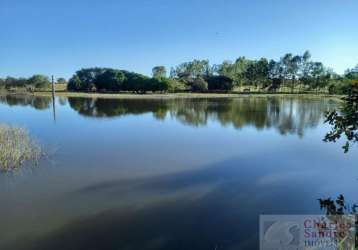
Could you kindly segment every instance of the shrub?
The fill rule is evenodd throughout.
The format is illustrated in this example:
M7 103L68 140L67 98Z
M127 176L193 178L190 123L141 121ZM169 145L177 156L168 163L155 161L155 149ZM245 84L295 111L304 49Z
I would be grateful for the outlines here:
M0 171L9 171L14 170L20 167L27 161L37 162L42 155L42 150L40 146L30 137L27 130L22 128L13 127L6 125L0 125Z
M45 88L49 88L51 83L48 77L43 75L35 75L33 76L27 80L28 85L35 86L33 87L43 89Z
M96 79L94 80L94 84L98 90L116 91L120 91L126 78L122 71L112 69L108 69L102 73L97 75Z
M208 84L204 79L199 77L199 78L194 79L191 85L192 89L192 91L197 92L204 92L208 91Z
M81 82L80 78L76 75L75 75L71 78L70 79L68 83L67 88L70 91L80 91L82 86L81 87Z
M208 84L208 89L211 90L222 90L227 91L232 90L234 86L233 81L231 78L224 76L210 76L205 78Z

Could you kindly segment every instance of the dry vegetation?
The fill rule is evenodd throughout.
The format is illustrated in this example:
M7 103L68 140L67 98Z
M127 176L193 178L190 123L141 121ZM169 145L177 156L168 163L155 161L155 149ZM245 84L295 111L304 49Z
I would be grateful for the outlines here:
M43 154L41 146L35 141L29 135L27 130L23 128L8 126L9 125L0 124L0 171L5 172L15 170L21 167L27 162L29 162L36 165Z

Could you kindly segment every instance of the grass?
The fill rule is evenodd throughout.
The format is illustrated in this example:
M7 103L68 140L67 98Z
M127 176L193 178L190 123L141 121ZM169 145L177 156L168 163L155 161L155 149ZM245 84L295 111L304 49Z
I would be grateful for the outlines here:
M9 172L18 169L22 166L27 162L30 162L36 165L43 154L41 146L32 138L29 135L27 130L23 128L10 126L4 124L0 124L0 171L5 172Z
M214 93L199 93L187 92L165 93L155 93L137 94L129 92L113 93L85 92L71 92L66 90L66 84L55 84L56 96L71 97L105 98L118 99L161 99L184 98L226 98L244 96L286 96L288 95L318 97L341 97L338 95L330 95L324 90L321 92L316 93L315 91L298 92L298 88L293 94L290 88L285 87L281 88L276 92L268 92L257 87L253 86L247 86L237 87L232 91L228 92ZM9 94L24 94L38 96L42 96L51 97L52 93L51 89L45 89L40 91L36 91L32 93L24 91L18 90ZM250 88L250 92L245 91Z
M332 95L325 93L316 94L308 93L266 93L262 92L248 93L235 92L235 91L227 93L193 93L189 92L181 93L149 93L145 94L125 93L99 93L77 92L70 92L64 91L62 92L56 92L56 96L65 97L74 97L97 98L122 99L164 99L187 98L230 98L246 96L264 97L271 96L297 96L317 98L324 97L336 98L338 99L342 97L339 95ZM51 92L36 92L31 94L35 96L51 97Z

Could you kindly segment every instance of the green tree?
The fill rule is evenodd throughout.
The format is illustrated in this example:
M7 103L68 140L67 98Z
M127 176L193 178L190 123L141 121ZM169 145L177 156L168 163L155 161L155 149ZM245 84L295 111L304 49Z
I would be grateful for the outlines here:
M208 76L210 77L206 77L205 79L208 85L208 90L217 90L228 91L233 89L233 81L230 77L224 76Z
M67 84L67 83L66 79L61 77L62 78L57 78L56 83L59 84Z
M94 79L94 84L97 90L112 91L119 91L123 88L123 84L126 79L124 73L118 70L111 69L107 69L102 73L97 75L95 81Z
M358 142L358 82L356 82L351 84L347 96L343 98L344 103L340 112L334 111L326 114L326 122L330 124L332 128L330 132L325 135L324 141L329 142L335 142L339 139L344 135L346 138L346 143L343 147L345 153L347 153L351 144Z
M157 66L152 69L152 74L154 78L165 78L167 74L166 68L163 66Z
M199 77L197 78L195 78L192 83L192 91L197 92L204 92L208 91L208 84L203 78Z
M176 67L175 71L176 77L182 78L185 79L193 79L199 77L207 76L212 74L213 72L208 60L197 60L195 59L194 61L188 62L183 63Z
M80 89L78 90L85 91L91 91L95 89L95 80L96 80L98 75L102 74L102 73L107 70L104 68L100 68L96 67L98 68L90 68L82 69L76 72L75 75L77 75L80 80Z
M43 75L35 75L31 77L27 80L28 84L34 86L36 88L49 88L51 83L48 77Z
M75 75L71 78L70 79L68 83L67 88L70 91L81 91L82 89L82 83L79 77L77 76L79 75Z

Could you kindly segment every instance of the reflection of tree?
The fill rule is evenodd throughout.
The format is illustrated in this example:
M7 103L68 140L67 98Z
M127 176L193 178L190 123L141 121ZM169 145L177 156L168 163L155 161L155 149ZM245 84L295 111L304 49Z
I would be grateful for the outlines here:
M10 106L30 106L36 109L41 110L48 109L50 106L51 102L51 98L47 97L38 97L27 95L21 96L11 95L7 95L5 96L0 96L0 102L6 104Z
M160 100L141 100L119 99L102 99L80 98L75 98L69 97L68 100L70 106L80 114L85 116L92 117L102 118L107 117L114 117L127 115L132 114L136 114L153 113L156 118L161 119L165 116L168 109L166 101Z
M325 111L329 109L331 101L325 99L321 100L298 98L288 98L271 97L267 98L244 98L222 99L170 99L170 100L158 99L147 100L115 99L68 98L71 107L82 115L92 117L113 117L122 116L130 114L137 114L152 113L155 118L160 120L164 119L168 113L180 122L192 126L206 126L209 120L218 121L225 126L231 125L238 129L247 126L253 126L258 129L264 129L275 128L282 134L297 134L302 137L305 129L314 127L318 125Z

